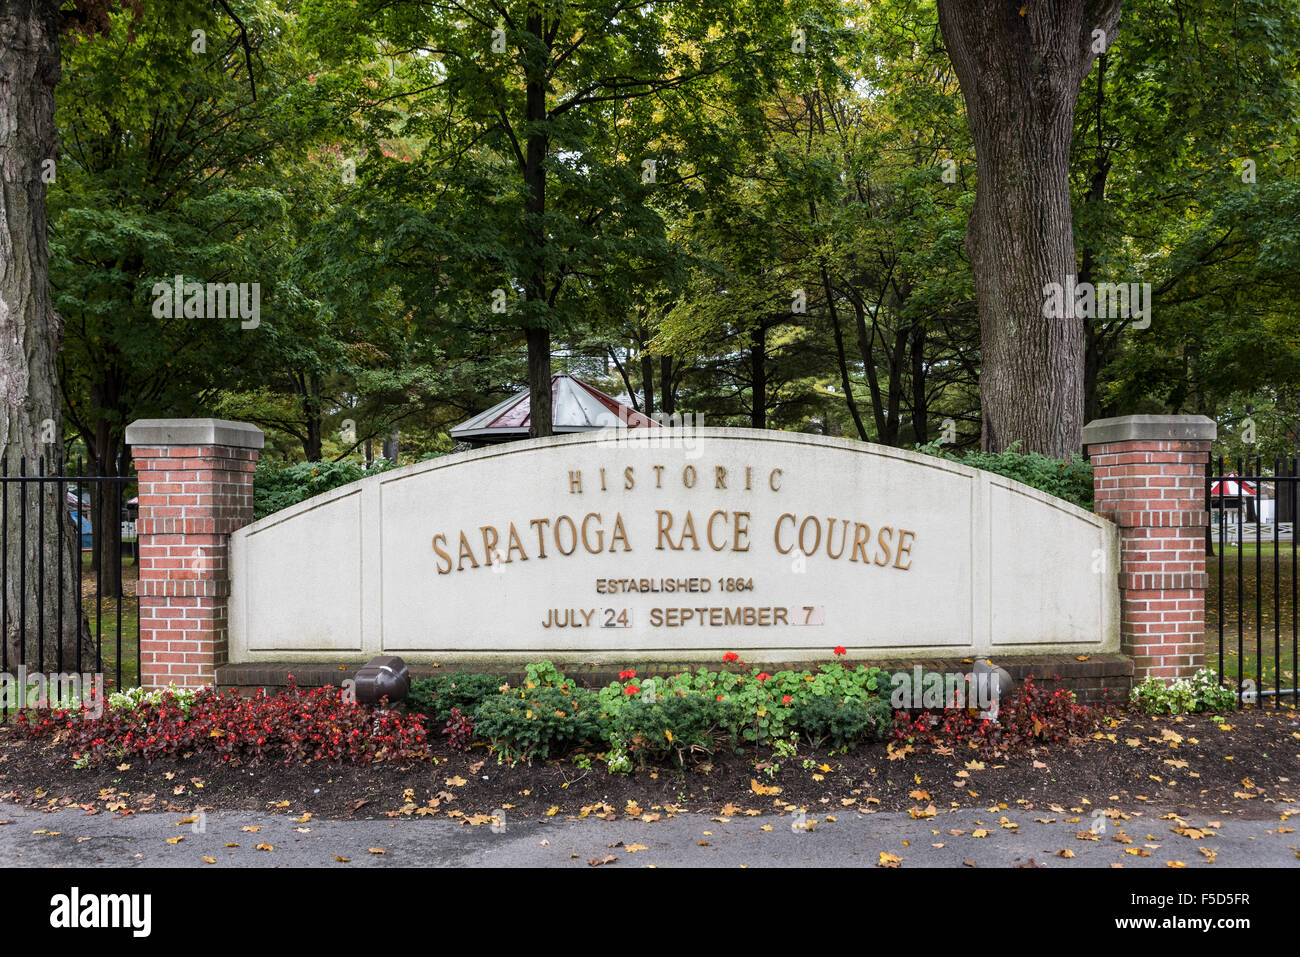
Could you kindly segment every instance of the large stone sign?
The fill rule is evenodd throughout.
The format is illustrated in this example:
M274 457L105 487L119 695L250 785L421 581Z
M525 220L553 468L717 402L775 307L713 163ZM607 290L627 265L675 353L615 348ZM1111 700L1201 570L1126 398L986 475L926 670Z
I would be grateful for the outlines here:
M484 660L555 655L616 662L637 654L663 660L712 659L733 650L754 661L824 657L839 644L855 655L958 655L1052 651L1109 652L1118 649L1117 533L1111 522L1020 483L929 456L864 443L801 434L735 429L663 430L645 434L602 432L532 441L452 455L381 474L311 499L236 531L231 540L230 660L351 660L387 651L413 660Z

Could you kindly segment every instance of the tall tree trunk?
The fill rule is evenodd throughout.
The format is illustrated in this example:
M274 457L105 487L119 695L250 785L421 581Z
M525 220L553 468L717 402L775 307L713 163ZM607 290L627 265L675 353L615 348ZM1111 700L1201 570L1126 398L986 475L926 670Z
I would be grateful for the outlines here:
M972 262L980 314L982 365L980 380L984 449L997 451L1020 439L1024 449L1062 458L1079 452L1084 421L1084 329L1068 308L1063 319L1044 317L1045 288L1052 282L1064 290L1075 270L1068 169L1077 95L1095 57L1098 31L1102 48L1114 39L1122 0L965 0L938 0L941 31L964 96L978 164L977 197L969 220L966 243Z
M541 6L532 6L527 16L525 31L536 43L526 45L522 52L528 61L525 97L525 110L529 131L526 139L524 177L527 194L525 209L528 227L532 232L532 261L524 281L529 388L530 392L530 437L544 437L553 434L551 375L550 330L547 324L547 281L544 263L544 249L547 239L544 226L546 177L544 165L549 146L547 134L542 125L546 119L546 68L550 55ZM539 56L538 44L545 51Z
M912 413L914 436L915 442L922 445L928 443L928 406L925 365L925 347L927 335L925 323L918 321L913 325L909 339L909 346L911 363Z
M829 315L831 319L836 353L837 364L846 403L852 419L861 439L866 442L868 436L853 394L852 383L847 364L843 333L827 268L823 262L821 269L823 283Z
M383 440L382 451L383 456L395 465L399 464L400 454L400 430L395 426L389 436Z
M645 349L644 342L641 342L641 367L644 401L644 410L646 415L653 417L655 412L655 397L653 373L654 371L653 358Z
M106 598L116 599L121 597L121 521L122 486L115 482L98 481L90 483L93 554L92 566L95 572L99 596ZM100 476L117 476L118 453L123 437L115 433L108 423L102 420L98 423L92 462L94 474Z
M56 360L63 338L62 321L53 308L49 283L45 171L57 157L54 92L60 73L59 37L61 4L55 0L9 0L0 6L0 336L0 441L10 474L16 474L24 457L29 475L38 473L43 455L48 473L60 464L62 443L61 400ZM10 485L4 524L3 652L5 667L49 670L61 663L73 667L81 633L79 538L55 483L27 487L27 516L21 515L19 485ZM63 566L64 595L57 592L59 566ZM44 506L43 535L36 516ZM59 550L59 528L64 532L65 550ZM64 632L56 630L61 609Z
M1081 318L1085 339L1084 388L1084 422L1103 417L1098 387L1099 373L1109 360L1118 329L1107 329L1102 321ZM1100 213L1105 201L1106 184L1111 166L1110 154L1106 146L1104 125L1106 57L1102 54L1098 59L1096 74L1096 138L1093 169L1084 203ZM1086 242L1080 253L1079 283L1095 283L1096 257L1093 249ZM1111 317L1115 324L1122 326L1123 320Z
M301 405L304 420L303 449L307 461L320 461L323 457L323 416L322 385L319 375L311 372L305 372L300 379L302 388Z
M859 351L866 372L874 422L876 429L877 441L884 442L887 430L885 416L885 407L879 383L874 354L875 331L867 329L865 304L855 299L853 303ZM878 310L884 306L879 305Z
M675 413L675 390L672 383L673 371L673 361L671 356L663 354L660 358L661 408L666 415L671 415Z
M766 407L767 401L766 390L766 326L760 318L751 333L750 352L752 389L751 410L751 427L757 429L766 429Z

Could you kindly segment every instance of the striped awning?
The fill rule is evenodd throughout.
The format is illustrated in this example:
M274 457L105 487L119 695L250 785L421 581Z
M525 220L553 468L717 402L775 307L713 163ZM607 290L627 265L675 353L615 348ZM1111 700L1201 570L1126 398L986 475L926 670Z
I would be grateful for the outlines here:
M1250 483L1237 481L1238 475L1234 472L1223 476L1222 480L1212 484L1210 491L1211 498L1220 496L1227 497L1238 497L1244 495L1254 497L1257 493Z
M556 435L607 428L659 428L660 424L634 409L567 373L558 373L552 376L552 430ZM530 429L530 392L526 389L450 429L451 437L459 441L483 442L504 441L527 437Z

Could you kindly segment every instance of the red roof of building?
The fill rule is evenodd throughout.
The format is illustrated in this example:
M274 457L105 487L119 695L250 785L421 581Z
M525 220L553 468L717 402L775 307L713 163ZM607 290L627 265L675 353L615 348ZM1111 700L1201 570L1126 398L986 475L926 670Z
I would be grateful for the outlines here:
M555 435L606 428L659 428L661 424L566 372L552 375L552 430ZM463 441L504 441L528 436L530 426L530 392L526 389L450 429L451 438Z

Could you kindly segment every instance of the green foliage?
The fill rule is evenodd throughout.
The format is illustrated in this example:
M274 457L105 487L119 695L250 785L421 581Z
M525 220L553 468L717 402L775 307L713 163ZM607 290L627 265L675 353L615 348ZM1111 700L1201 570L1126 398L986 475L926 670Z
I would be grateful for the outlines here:
M773 746L798 728L796 713L800 703L813 698L854 703L855 708L876 708L879 700L887 711L891 677L879 668L863 665L850 669L836 662L821 665L817 672L780 671L770 674L754 669L746 674L702 668L672 676L614 682L598 691L602 711L618 722L623 712L637 703L697 697L725 706L717 714L721 729L736 743ZM690 729L666 728L676 736L688 734ZM629 744L620 736L620 745Z
M179 688L170 683L167 687L148 691L140 687L135 687L112 693L107 698L110 709L134 712L142 705L158 706L165 699L169 699L183 714L188 715L192 709L197 691L189 688Z
M499 693L505 680L502 676L459 671L451 674L413 680L405 704L408 711L419 711L431 717L430 726L450 720L452 708L456 708L464 715L472 719L476 717L479 709L484 700Z
M383 472L395 467L389 459L379 458L368 469L363 465L351 462L305 462L288 465L269 461L259 461L254 478L254 518L259 519L314 496L360 479Z
M589 690L566 685L516 689L482 700L476 715L475 732L491 741L504 760L530 760L564 754L583 745L603 742L597 694Z
M796 705L793 718L794 723L816 747L828 740L834 748L849 748L868 741L882 741L892 728L893 712L887 697L837 699L830 696L808 696Z
M1230 710L1236 705L1236 694L1232 689L1222 685L1214 669L1205 668L1200 670L1189 679L1179 679L1168 683L1159 678L1149 677L1131 690L1131 701L1136 707L1148 714L1176 714Z
M704 694L680 692L661 698L634 697L618 711L611 723L609 739L644 763L670 762L680 767L690 755L711 755L720 745L734 741L734 730L742 720L740 703L732 698L720 700Z
M959 456L946 449L939 439L917 447L917 451L1008 477L1089 510L1093 508L1093 477L1091 464L1080 456L1062 460L1049 457L1035 452L1025 453L1018 450L1018 441L1005 451L998 453L974 451Z

